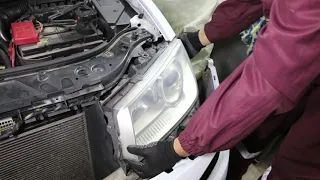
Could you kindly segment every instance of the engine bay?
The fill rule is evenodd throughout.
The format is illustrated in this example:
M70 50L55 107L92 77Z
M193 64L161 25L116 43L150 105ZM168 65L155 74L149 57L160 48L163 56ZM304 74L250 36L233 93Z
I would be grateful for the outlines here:
M170 41L155 24L149 14L138 14L128 1L120 0L0 0L0 152L1 168L0 179L67 179L101 179L107 176L120 167L127 173L128 167L120 153L118 138L112 115L113 107L132 90L135 85L142 81L143 77L167 48ZM5 156L8 152L15 155Z
M143 14L139 14L124 0L0 0L0 152L1 168L0 179L102 179L110 174L120 167L127 173L129 168L121 155L117 129L113 115L113 107L133 89L140 82L151 67L158 68L161 58L175 35L168 22L162 29L171 29L172 33L163 33L149 13L144 8ZM168 86L176 87L175 82L168 78ZM149 11L157 11L155 7L151 6ZM167 63L172 58L163 58ZM6 156L8 152L15 155Z
M68 56L89 50L101 44L105 41L109 41L119 32L129 25L130 19L136 13L127 5L125 1L118 1L114 0L108 1L95 1L90 2L78 0L60 1L62 0L38 1L32 1L22 0L17 2L19 6L11 7L1 13L2 25L1 30L2 40L0 37L2 54L7 54L8 57L2 59L2 69L32 64L41 62L45 62L59 58ZM102 15L99 11L103 12Z
M139 16L125 1L113 0L94 0L90 1L72 0L17 0L14 7L11 3L6 6L0 3L2 10L0 14L0 46L0 66L4 70L0 70L0 116L0 140L40 126L45 122L63 118L83 111L87 107L99 100L104 103L114 95L114 88L119 91L127 85L133 77L145 70L150 61L168 45L164 38L159 38L155 41L152 34L143 28L131 27L130 18Z

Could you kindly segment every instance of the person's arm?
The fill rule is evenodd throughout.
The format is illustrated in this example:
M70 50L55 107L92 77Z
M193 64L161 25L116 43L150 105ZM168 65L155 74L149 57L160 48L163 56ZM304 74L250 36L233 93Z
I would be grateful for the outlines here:
M179 37L182 41L188 53L190 58L192 58L198 54L203 47L212 43L225 39L230 38L238 34L247 28L253 23L261 17L263 13L263 6L261 0L228 0L221 3L216 9L213 13L211 21L205 25L204 29L202 29L196 32L192 32L184 33Z
M216 9L213 13L211 21L205 25L204 29L200 30L199 34L199 38L202 44L206 45L217 42L217 41L225 39L230 38L238 34L247 28L256 21L263 15L263 6L261 0L228 0L221 3Z
M200 108L194 116L186 128L180 135L178 139L185 154L197 155L224 150L233 147L248 135L272 113L278 113L288 111L296 104L313 81L319 75L320 69L320 36L319 32L320 28L320 2L316 0L300 1L274 0L272 6L270 14L270 21L265 28L261 30L254 48L254 53L231 74Z
M261 30L254 49L254 53L231 74L200 108L194 116L186 128L175 141L161 141L142 146L132 146L128 147L128 152L144 157L144 162L129 161L129 166L141 177L146 177L150 178L170 168L184 156L193 155L201 155L205 153L223 150L233 147L246 136L249 134L272 113L282 113L292 109L315 79L319 76L320 70L320 36L319 32L320 28L320 2L317 0L300 1L280 0L274 0L272 6L270 20L266 27Z

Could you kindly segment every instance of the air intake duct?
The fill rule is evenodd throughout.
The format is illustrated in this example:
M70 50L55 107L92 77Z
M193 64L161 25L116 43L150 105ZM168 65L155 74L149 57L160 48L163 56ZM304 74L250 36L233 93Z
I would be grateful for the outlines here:
M27 0L20 0L15 3L15 5L13 5L9 8L7 8L1 9L0 14L0 38L1 38L6 41L10 41L10 25L11 23L16 21L16 20L27 12L29 8L29 5Z

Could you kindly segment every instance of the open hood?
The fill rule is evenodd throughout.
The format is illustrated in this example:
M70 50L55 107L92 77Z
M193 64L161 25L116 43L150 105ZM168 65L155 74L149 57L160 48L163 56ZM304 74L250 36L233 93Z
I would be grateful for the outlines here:
M127 0L128 3L134 8L137 13L142 14L143 14L145 19L149 22L151 22L154 27L156 27L167 41L172 41L173 39L176 35L171 26L159 9L154 3L152 0ZM150 29L151 28L147 27L148 26L147 24L146 29Z

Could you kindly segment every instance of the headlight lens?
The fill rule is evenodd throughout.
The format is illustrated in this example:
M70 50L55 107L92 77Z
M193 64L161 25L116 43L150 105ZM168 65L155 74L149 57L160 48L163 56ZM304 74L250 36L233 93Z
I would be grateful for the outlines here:
M160 85L159 89L163 91L162 92L163 97L167 103L172 105L176 104L180 100L181 96L183 93L183 72L181 67L179 63L175 62L173 62L166 70L161 76L159 80L160 81L159 85Z
M143 78L143 80L138 82L134 86L119 102L114 108L114 117L117 118L123 157L127 159L137 159L137 157L127 152L126 147L133 144L144 145L159 140L165 136L175 125L180 122L197 99L197 84L191 67L189 58L180 40L177 39L172 42L157 60L149 69Z

